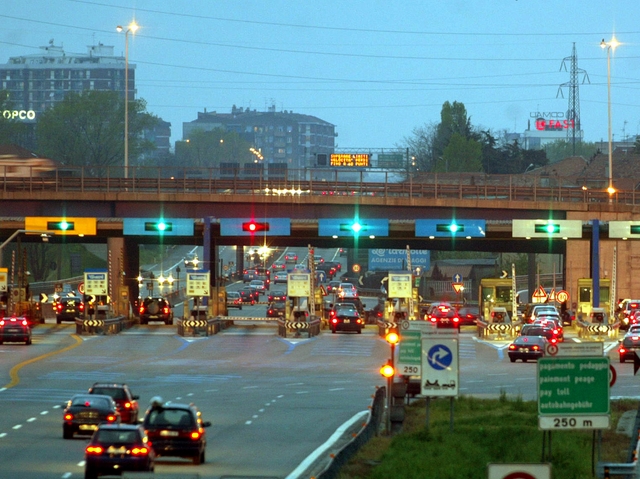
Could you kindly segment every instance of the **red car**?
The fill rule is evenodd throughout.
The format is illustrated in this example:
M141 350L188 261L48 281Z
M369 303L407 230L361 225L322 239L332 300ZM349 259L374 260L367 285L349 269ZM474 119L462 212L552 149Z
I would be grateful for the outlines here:
M435 324L439 328L459 328L460 324L460 319L455 309L449 303L440 303L432 307L428 314L428 320Z

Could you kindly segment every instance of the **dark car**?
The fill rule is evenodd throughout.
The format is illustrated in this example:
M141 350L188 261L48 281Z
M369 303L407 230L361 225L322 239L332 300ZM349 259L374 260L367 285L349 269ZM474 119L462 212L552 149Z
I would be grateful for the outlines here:
M170 402L163 404L161 398L154 398L144 417L143 424L156 455L191 458L196 466L205 462L206 438L205 428L211 426L210 422L202 420L200 412L194 404L182 404Z
M268 302L279 301L285 301L287 298L287 294L285 291L273 290L275 291L271 291L268 295Z
M332 280L331 282L330 280L326 287L326 292L329 294L338 294L341 282L342 281L336 280Z
M459 328L460 324L460 319L454 307L448 303L438 303L440 304L433 305L429 311L428 316L428 320L436 324L437 328Z
M533 324L535 326L539 326L548 327L552 329L555 337L557 338L558 342L564 341L564 331L561 319L556 316L539 316Z
M463 306L458 309L457 312L460 322L459 324L462 326L469 325L476 325L476 322L480 315L479 306Z
M352 307L342 307L335 310L335 314L330 318L329 325L332 333L336 333L338 331L354 331L360 334L364 325L364 321L356 309Z
M249 303L252 305L254 304L256 300L257 292L252 288L244 288L238 291L240 295L243 303Z
M75 319L84 315L84 303L82 297L62 297L54 305L56 317L56 323L60 325L62 321L75 321Z
M624 363L628 360L635 361L636 351L640 351L640 333L637 331L633 331L626 334L620 342L618 350L620 361L620 363Z
M546 326L530 324L527 324L521 327L520 336L541 336L546 338L549 343L555 344L559 342L557 332L554 332L553 328Z
M30 324L27 318L23 317L5 317L0 320L0 344L7 342L23 342L27 345L32 345L32 336Z
M510 361L514 362L519 359L526 363L529 359L536 360L544 356L545 347L548 342L546 338L541 336L519 336L508 346L508 353Z
M138 402L139 396L132 394L131 390L126 384L116 383L96 383L88 390L89 394L107 395L111 397L114 401L120 414L121 421L125 423L138 423L139 407Z
M267 307L266 316L272 318L285 317L286 313L286 301L279 300L281 301L274 301L269 303Z
M110 396L105 395L89 394L76 394L69 400L63 412L63 439L72 439L75 434L92 435L101 423L120 423L120 416L116 404Z
M153 472L155 467L155 454L144 430L141 425L123 424L100 424L85 449L85 479L91 479L96 478L100 475L119 475L124 471Z
M240 310L242 310L242 303L243 301L241 296L239 292L231 291L226 292L227 298L227 308L236 308Z
M151 321L161 321L168 325L173 324L173 313L171 305L169 301L162 297L149 297L144 299L139 307L139 312L140 324L147 324Z
M365 311L365 319L368 324L374 324L381 320L384 320L385 304L385 300L379 300L373 308Z

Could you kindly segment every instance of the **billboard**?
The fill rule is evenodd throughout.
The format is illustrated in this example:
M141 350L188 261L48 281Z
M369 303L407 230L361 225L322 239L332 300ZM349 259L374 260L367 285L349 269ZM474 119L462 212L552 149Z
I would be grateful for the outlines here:
M370 249L368 259L368 267L370 271L399 270L407 269L407 249ZM411 250L411 261L414 271L418 266L423 270L428 270L430 267L430 250Z

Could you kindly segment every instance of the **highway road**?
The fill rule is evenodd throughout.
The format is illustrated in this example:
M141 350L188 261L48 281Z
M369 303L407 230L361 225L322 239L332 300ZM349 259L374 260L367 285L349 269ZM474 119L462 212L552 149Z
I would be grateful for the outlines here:
M157 473L197 473L204 478L284 478L330 437L337 428L358 413L367 409L376 386L384 383L377 370L389 356L389 348L373 326L367 326L363 334L323 334L311 339L279 339L274 323L233 327L212 337L184 338L176 335L175 327L162 325L136 326L116 336L76 337L73 325L48 323L34 328L34 345L6 344L0 346L0 423L0 478L33 479L83 478L83 451L87 439L62 440L61 407L72 394L85 391L95 381L126 382L140 398L141 409L145 408L153 396L160 395L165 400L196 403L213 426L208 429L207 463L197 467L183 459L163 458L158 461ZM505 350L508 342L485 342L477 339L471 327L460 333L460 393L482 397L494 397L502 393L536 399L536 363L510 363ZM612 396L636 397L637 385L632 364L620 364L611 356L619 377L611 390ZM611 342L605 345L608 350L616 344Z

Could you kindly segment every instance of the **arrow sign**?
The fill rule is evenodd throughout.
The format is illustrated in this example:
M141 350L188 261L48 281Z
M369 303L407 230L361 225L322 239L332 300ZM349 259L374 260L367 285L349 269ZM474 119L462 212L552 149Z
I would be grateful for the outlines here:
M500 278L507 278L508 276L508 272L506 270L502 270L502 274L501 274Z

